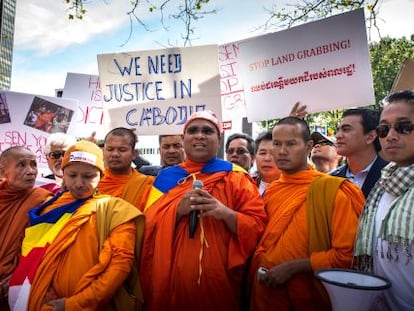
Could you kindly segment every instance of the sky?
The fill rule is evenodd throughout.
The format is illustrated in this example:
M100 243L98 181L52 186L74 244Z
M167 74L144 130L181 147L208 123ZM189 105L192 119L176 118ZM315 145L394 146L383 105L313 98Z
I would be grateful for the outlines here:
M55 89L63 88L67 73L98 74L97 54L157 49L174 46L183 46L181 35L183 28L182 23L170 22L168 31L158 25L158 15L146 13L143 18L152 30L147 31L135 23L131 39L127 40L130 33L130 23L126 13L130 8L129 0L117 1L94 0L88 1L87 14L83 20L68 20L65 1L61 0L17 0L11 91L50 96L55 96ZM196 24L196 31L192 45L223 44L263 34L265 33L256 29L269 17L265 9L276 3L281 4L280 0L211 0L207 8L216 8L219 13L206 16ZM395 38L405 37L409 38L414 32L414 20L411 15L414 10L414 0L382 0L378 23L382 36L388 35ZM371 39L376 40L377 36L373 31Z

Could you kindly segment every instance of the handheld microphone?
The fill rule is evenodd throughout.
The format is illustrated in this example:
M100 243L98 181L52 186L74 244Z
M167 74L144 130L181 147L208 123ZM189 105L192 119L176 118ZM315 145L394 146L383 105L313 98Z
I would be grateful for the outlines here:
M190 212L189 217L189 238L193 238L195 233L198 221L198 216L199 212L198 210L194 210ZM202 189L203 187L203 182L200 180L194 180L193 183L192 188L195 189Z

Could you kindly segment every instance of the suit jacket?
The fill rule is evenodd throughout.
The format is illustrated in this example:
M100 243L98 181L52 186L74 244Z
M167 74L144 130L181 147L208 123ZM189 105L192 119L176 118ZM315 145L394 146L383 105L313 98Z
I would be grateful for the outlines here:
M365 197L366 198L373 187L377 181L380 177L382 168L386 166L389 163L383 159L378 155L377 158L371 167L365 180L363 184L361 189ZM346 178L346 174L348 167L347 163L346 164L339 167L329 174L333 176L344 177Z

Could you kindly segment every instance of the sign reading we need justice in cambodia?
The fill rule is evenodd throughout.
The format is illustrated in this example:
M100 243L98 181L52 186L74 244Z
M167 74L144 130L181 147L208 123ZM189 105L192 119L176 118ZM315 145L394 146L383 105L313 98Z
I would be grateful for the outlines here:
M354 11L275 33L246 40L240 43L240 68L244 86L247 114L249 121L258 121L287 116L295 102L299 101L307 106L308 112L318 112L341 108L370 105L375 103L371 70L363 9Z
M213 110L221 120L220 78L218 63L218 52L217 45L144 51L124 53L98 55L98 63L105 117L105 125L108 129L120 126L136 129L137 134L145 134L150 135L182 133L182 126L193 112L204 110Z

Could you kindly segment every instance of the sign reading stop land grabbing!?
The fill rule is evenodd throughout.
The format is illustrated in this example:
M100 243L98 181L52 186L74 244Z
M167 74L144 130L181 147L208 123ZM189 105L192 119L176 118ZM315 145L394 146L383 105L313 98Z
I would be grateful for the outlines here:
M374 103L374 93L363 9L361 9L279 32L250 39L240 43L240 69L244 84L247 113L249 121L258 121L287 116L295 102L299 101L307 105L309 112L317 112L340 108L370 105Z
M182 126L193 112L204 110L213 110L221 120L220 83L220 77L218 69L217 44L197 47L144 51L125 53L98 55L99 77L100 75L105 118L105 124L108 129L120 126L136 129L137 134L144 134L149 135L182 133Z

